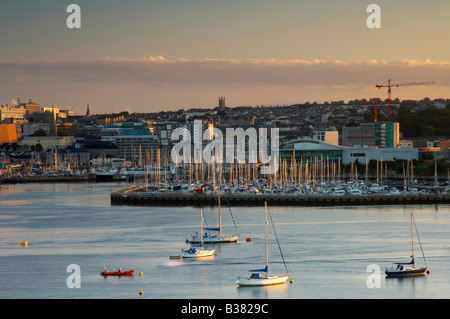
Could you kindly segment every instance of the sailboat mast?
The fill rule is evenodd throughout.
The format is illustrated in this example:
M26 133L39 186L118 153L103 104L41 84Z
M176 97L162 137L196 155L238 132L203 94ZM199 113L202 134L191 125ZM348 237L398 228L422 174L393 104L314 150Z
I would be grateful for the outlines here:
M218 200L219 214L219 235L222 235L222 228L221 211L221 199L220 195L221 191L221 182L219 178L218 196Z
M203 208L201 208L201 231L200 233L201 245L203 245Z
M412 258L414 262L414 239L413 232L414 234L413 229L413 213L411 213L411 228L412 244Z
M266 264L268 270L268 227L267 210L267 202L265 202L265 232L266 250Z

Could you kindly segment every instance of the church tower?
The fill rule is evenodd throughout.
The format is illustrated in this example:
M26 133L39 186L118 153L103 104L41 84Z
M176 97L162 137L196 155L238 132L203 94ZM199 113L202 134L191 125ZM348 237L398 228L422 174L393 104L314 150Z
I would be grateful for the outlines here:
M224 111L225 107L225 97L219 97L219 103L218 108L219 106L219 111Z
M86 117L90 117L90 112L89 103L87 103L86 116Z

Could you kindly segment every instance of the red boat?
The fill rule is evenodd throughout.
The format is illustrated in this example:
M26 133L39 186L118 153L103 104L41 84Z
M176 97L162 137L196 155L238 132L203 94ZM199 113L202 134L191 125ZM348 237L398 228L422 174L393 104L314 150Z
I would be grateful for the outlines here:
M133 276L134 270L122 271L120 268L119 271L108 271L105 267L105 270L100 274L103 276Z

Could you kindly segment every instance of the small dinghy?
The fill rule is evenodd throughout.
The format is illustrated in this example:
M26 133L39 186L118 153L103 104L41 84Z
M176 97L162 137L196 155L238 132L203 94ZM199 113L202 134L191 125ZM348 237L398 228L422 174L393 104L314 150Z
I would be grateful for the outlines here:
M105 267L103 272L101 272L101 275L104 276L133 276L134 270L121 271L123 270L121 268L119 268L119 271L107 271L109 270Z

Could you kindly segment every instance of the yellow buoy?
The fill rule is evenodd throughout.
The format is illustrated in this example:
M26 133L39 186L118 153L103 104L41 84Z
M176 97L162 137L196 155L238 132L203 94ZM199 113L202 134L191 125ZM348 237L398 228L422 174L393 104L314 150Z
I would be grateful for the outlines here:
M291 284L295 282L294 281L292 278L290 281Z
M218 256L218 253L215 253L215 256Z
M143 291L141 289L139 292L139 295L143 295Z
M142 276L144 274L141 272L139 272L139 276Z
M28 244L28 242L26 241L22 241L21 244L23 246L27 246Z

